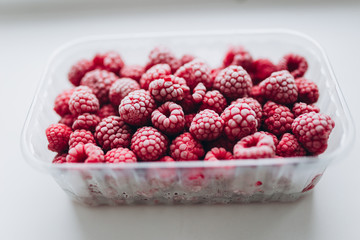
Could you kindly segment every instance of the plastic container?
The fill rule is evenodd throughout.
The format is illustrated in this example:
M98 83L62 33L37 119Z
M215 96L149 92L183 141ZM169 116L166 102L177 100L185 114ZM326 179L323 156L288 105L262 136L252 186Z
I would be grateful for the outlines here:
M324 51L316 42L303 34L284 30L238 30L194 33L138 34L91 37L71 42L57 50L47 65L24 126L21 143L24 156L30 164L51 174L64 191L74 200L90 206L105 205L138 204L247 203L254 202L293 201L308 193L318 182L326 168L332 160L343 158L352 142L354 125L351 119L350 114ZM295 52L306 57L309 67L306 77L316 82L320 90L320 98L317 104L322 112L331 116L336 125L329 139L329 146L325 153L317 157L304 157L281 159L241 160L210 162L197 161L168 163L164 162L126 164L119 166L111 164L51 164L54 154L48 150L45 129L49 124L57 122L59 118L52 109L54 100L61 90L69 88L70 84L67 80L67 73L73 63L82 58L91 58L95 53L110 50L117 50L128 64L145 63L149 52L154 46L165 45L174 51L179 57L187 52L201 57L213 67L217 67L230 44L240 44L245 46L255 58L268 57L276 62L286 53Z

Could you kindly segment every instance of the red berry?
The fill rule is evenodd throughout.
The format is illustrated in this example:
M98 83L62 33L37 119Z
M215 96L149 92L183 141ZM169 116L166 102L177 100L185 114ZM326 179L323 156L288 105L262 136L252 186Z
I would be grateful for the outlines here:
M277 146L279 142L278 138L273 134L269 132L261 131L259 131L259 133L267 135L273 138L273 139L275 146Z
M108 105L104 105L100 108L98 112L98 116L102 119L106 117L113 116L118 116L119 114L118 110L114 108L114 106L110 104L106 104Z
M100 53L96 54L93 60L94 64L99 67L111 72L118 74L123 66L124 66L124 63L121 57L117 52L113 51L111 51L104 53Z
M187 132L180 135L173 140L170 146L170 151L171 157L175 159L177 161L187 161L198 160L202 157L203 157L205 153L203 147L200 142L193 137L189 132Z
M64 124L69 127L72 127L74 121L76 117L71 114L68 114L64 116L59 120L58 124L59 123L60 123Z
M115 106L119 106L120 103L122 99L128 95L129 93L140 89L140 85L135 80L128 78L120 78L112 84L109 90L109 98L111 103Z
M143 66L139 65L125 65L125 66L121 68L120 73L119 72L120 77L125 78L130 78L139 82L141 78L145 71L145 69Z
M69 141L69 147L72 148L76 146L77 144L81 143L85 144L90 143L96 144L95 138L91 132L86 130L81 129L79 130L75 130L75 131L71 133Z
M305 156L306 154L306 150L302 147L298 141L295 136L289 133L285 133L282 137L276 148L276 153L278 156L287 157Z
M205 156L204 161L210 161L227 160L231 160L233 159L233 155L224 148L219 147L221 148L214 147L216 148L212 148L209 152L207 152Z
M187 84L190 88L191 89L195 88L199 83L203 83L204 84L206 88L211 88L213 84L212 80L210 76L210 70L209 66L205 63L197 59L194 60L182 66L176 71L174 75L185 79Z
M174 54L167 48L166 47L158 46L160 47L156 47L150 52L149 57L148 63L146 65L146 70L157 64L168 64L170 67L172 72L174 72L179 68L181 64L180 60L176 58Z
M306 70L307 72L308 64L305 58L302 56L295 54L291 53L284 56L283 57L280 61L278 65L278 69L281 70L286 70L290 72L295 78L301 77L305 74Z
M242 104L237 104L231 105L226 108L221 115L221 117L224 121L225 124L224 131L227 137L232 141L238 140L242 138L255 132L258 126L258 123L256 119L256 113L252 110L250 106L245 103L240 103Z
M311 104L316 103L319 97L319 91L317 85L313 82L304 78L297 78L296 80L295 78L295 83L298 89L298 101L303 102L309 104Z
M181 65L183 65L189 62L190 62L196 58L194 56L189 54L186 54L182 56L180 60L181 61Z
M284 71L275 72L271 74L271 76L266 79L259 84L263 96L269 100L273 101L280 104L291 104L296 102L298 95L298 91L293 77L288 71L284 70Z
M151 82L149 86L149 91L156 101L160 102L161 103L168 101L180 101L184 98L185 94L185 93L189 91L188 87L187 87L184 79L177 77L173 75L169 75L162 78L160 78Z
M208 109L213 110L217 113L220 114L221 114L226 107L227 106L227 102L225 97L218 91L216 90L212 90L214 91L207 91L202 101L202 106L201 104L200 110Z
M131 150L135 153L139 160L146 161L155 161L162 157L167 151L168 141L167 137L160 132L156 129L152 127L142 127L137 130L133 136L131 140Z
M71 83L75 86L79 86L81 80L86 73L94 69L94 65L92 61L89 61L85 59L83 59L79 61L72 66L68 74L68 78Z
M123 147L128 147L130 144L132 132L131 128L118 116L110 116L101 120L101 121L97 126L94 134L97 141L100 145L106 151L114 148Z
M70 136L72 132L71 128L63 124L59 123L57 124L51 124L46 130L46 136L49 143L48 145L48 149L55 152L61 153L65 152L68 148L69 146L68 144Z
M193 113L185 115L185 130L188 131L193 120L193 119L196 115L196 113Z
M275 156L275 147L273 139L269 136L268 135L257 132L252 135L242 138L234 147L234 158L237 159L251 159L266 158L270 158Z
M222 136L217 139L213 141L208 142L204 143L206 144L206 148L207 150L211 150L212 148L219 147L223 148L230 152L234 151L233 150L233 148L236 142L232 141L230 141L226 136Z
M104 154L101 148L97 146L92 143L82 144L84 143L79 143L74 147L70 149L66 159L67 162L78 163L84 162L85 163L99 163L104 162Z
M271 133L272 133L278 136L291 131L291 124L292 124L294 120L294 116L290 110L290 109L285 106L277 104L274 103L269 101L269 102L264 105L263 111L264 119L263 124L264 122L264 128Z
M133 163L137 162L137 160L136 156L130 149L126 148L118 147L120 148L116 148L112 149L105 154L105 162L110 163Z
M65 90L58 95L55 100L54 107L54 111L62 117L63 117L68 114L70 114L69 105L69 101L72 94L74 90L72 89L68 89L70 90Z
M157 109L152 112L151 119L153 126L161 131L166 134L170 135L174 135L179 133L183 131L184 130L185 120L184 113L180 105L177 104L172 102L166 102Z
M295 118L305 113L314 112L319 113L320 111L320 109L316 106L312 104L310 105L307 104L302 102L298 102L300 103L295 103L292 109L293 115L294 113Z
M293 133L305 149L309 152L316 155L323 153L326 149L329 136L331 132L335 125L334 121L328 116L320 113L311 112L303 114L296 118L292 124L292 129Z
M146 172L146 177L148 184L155 189L156 192L159 188L162 191L172 186L177 180L177 176L176 169L172 167L167 167L165 168L148 168ZM165 156L158 160L160 162L174 162L175 160L169 156Z
M85 113L96 113L99 109L99 102L95 95L92 93L91 89L85 86L80 86L74 89L74 91L70 98L69 102L69 106L70 112L74 115L79 115Z
M258 128L260 127L262 115L262 107L258 101L253 98L249 97L245 97L243 98L239 98L232 102L231 104L241 103L245 103L249 105L251 109L255 112L256 116L256 120L258 121Z
M215 79L214 84L214 89L219 90L226 98L233 99L244 97L249 95L252 87L252 82L250 77L248 73L240 66L230 66L220 71Z
M147 124L151 118L151 114L156 108L155 100L148 91L142 90L137 90L130 93L122 100L119 106L119 113L125 122L131 125L137 126L141 126Z
M189 129L190 133L194 135L198 140L202 141L207 140L205 141L210 141L215 139L219 137L222 133L224 126L224 121L216 112L212 110L207 109L198 113L194 118L191 124Z
M204 84L202 83L198 83L196 87L193 89L193 93L192 96L195 103L199 103L202 102L203 99L206 92L206 88Z
M66 159L67 153L58 153L54 158L52 162L52 163L57 164L59 164L66 163Z
M101 120L99 116L94 114L85 113L83 114L78 116L73 123L72 127L74 130L78 129L82 129L87 130L93 132L95 131L95 128Z
M210 73L211 81L214 82L215 80L215 79L220 71L224 69L221 67L217 68L211 69Z
M272 63L269 59L258 59L254 61L252 65L252 71L251 71L253 76L252 79L254 85L258 84L259 83L263 80L269 77L272 73L277 71L277 66Z
M171 69L169 65L167 64L157 64L146 71L142 76L139 83L141 88L147 90L151 82L157 79L162 78L166 76L171 74Z
M266 100L262 93L260 86L256 85L258 86L254 86L251 88L250 97L251 97L255 99L262 105L266 102Z
M195 103L193 96L189 93L187 93L186 95L185 93L184 99L181 101L179 103L183 109L184 113L193 113L198 111L199 105Z
M225 55L223 62L223 66L226 67L230 66L231 65L241 66L245 69L249 69L250 68L253 61L252 57L248 51L243 48L245 47L239 46L231 46Z

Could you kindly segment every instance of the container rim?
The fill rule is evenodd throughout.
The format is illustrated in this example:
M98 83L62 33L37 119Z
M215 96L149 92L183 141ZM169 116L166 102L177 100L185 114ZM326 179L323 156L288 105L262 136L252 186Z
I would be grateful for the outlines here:
M330 63L327 55L321 45L312 38L305 34L297 31L279 28L271 29L240 29L222 30L196 31L164 32L134 33L122 34L93 35L72 40L58 47L49 58L37 87L22 130L20 143L23 156L27 161L31 165L38 170L45 171L50 168L61 169L80 169L84 170L107 169L150 168L154 167L159 168L179 167L182 168L205 167L254 166L262 166L292 164L310 164L316 162L329 162L341 153L346 153L342 155L343 158L348 151L353 146L355 137L355 125ZM231 34L250 34L254 35L273 34L282 34L295 36L309 42L317 48L321 54L321 57L329 73L331 79L334 83L340 102L344 112L344 121L348 124L344 124L344 134L348 136L345 140L344 148L338 148L329 154L324 153L318 156L311 156L288 158L246 159L211 162L207 161L187 161L170 163L164 162L152 162L130 163L118 165L119 164L106 164L102 163L86 164L73 163L61 164L52 164L52 161L47 162L36 159L31 150L32 148L30 141L28 132L29 130L31 117L39 97L42 87L45 83L47 74L54 60L60 54L67 49L82 43L92 41L123 39L148 38L160 37L193 36L222 35L228 35Z

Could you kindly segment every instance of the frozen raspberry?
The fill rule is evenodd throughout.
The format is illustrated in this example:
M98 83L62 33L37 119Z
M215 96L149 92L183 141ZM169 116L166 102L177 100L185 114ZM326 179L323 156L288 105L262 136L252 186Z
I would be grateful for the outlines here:
M85 144L90 143L96 144L95 138L94 138L93 134L89 131L81 129L82 130L76 130L70 135L69 144L70 148L72 148L76 146L77 144L81 143Z
M193 113L185 115L185 130L188 131L190 127L191 123L193 120L193 119L196 115L196 113Z
M70 114L69 105L69 101L72 94L74 90L72 89L68 89L70 90L66 90L61 93L56 97L54 105L54 111L62 117L63 117L68 114Z
M184 99L181 101L179 103L183 109L184 113L192 113L197 112L197 111L199 108L199 104L196 104L194 100L192 95L190 93L186 93L188 94L185 94Z
M182 56L180 60L181 61L181 65L183 65L189 62L190 62L196 58L194 56L189 54L186 54Z
M252 57L248 51L243 48L245 47L239 46L231 46L228 50L224 57L223 64L224 68L229 66L232 65L241 66L245 69L249 69L250 68L253 61Z
M93 132L95 131L95 128L101 120L99 116L94 114L85 113L83 114L78 116L75 120L72 126L72 127L74 130L78 129L82 129L87 130Z
M298 90L298 101L303 102L309 104L311 104L316 103L319 97L319 91L317 86L315 83L304 78L298 78L294 80Z
M75 86L79 86L81 80L86 73L94 69L94 65L92 61L89 61L85 59L83 59L74 64L71 68L68 74L68 78L71 83Z
M259 84L263 96L269 100L273 101L280 104L291 104L297 101L298 95L298 91L293 77L288 71L284 70L283 71L275 72L271 74L271 76L266 79Z
M153 126L161 131L166 134L170 135L174 135L179 133L183 131L184 130L185 120L184 113L180 105L177 104L172 102L166 102L157 109L153 111L152 116L151 114L151 119Z
M275 146L277 146L279 142L278 138L273 134L269 132L263 131L259 131L259 133L267 135L273 138L273 139Z
M155 161L162 157L166 153L168 144L168 140L166 136L156 129L152 127L142 127L137 130L133 136L131 140L131 149L141 161Z
M205 141L210 141L215 139L219 137L222 133L224 126L224 121L216 112L212 110L207 109L198 113L194 118L191 124L189 129L190 133L194 135L198 140L202 141L207 140Z
M207 152L205 156L204 161L210 161L227 160L231 160L233 159L233 155L224 148L219 147L221 148L214 147L216 148L212 148L209 152Z
M256 85L251 88L250 97L254 98L255 99L261 104L263 105L266 101L266 100L261 91L261 90L260 86Z
M95 95L92 93L91 89L85 86L80 86L74 89L74 91L70 98L69 102L69 106L70 112L74 115L79 115L85 113L96 113L99 109L99 102Z
M218 68L211 69L210 73L211 81L214 82L215 80L215 79L221 70L222 70L224 69L220 67Z
M272 133L278 136L291 131L291 124L292 124L294 120L294 116L290 110L290 109L285 106L277 104L274 103L269 101L269 102L264 105L263 111L264 119L263 124L264 122L264 128L271 133Z
M122 100L119 106L119 113L125 122L131 125L140 126L144 125L149 122L151 118L151 114L156 108L155 101L149 92L142 89L141 90L137 90L130 93Z
M306 155L306 151L305 150L299 143L295 136L289 133L285 133L282 137L276 148L276 153L278 156L287 157L305 156Z
M316 106L312 104L310 105L307 104L302 102L298 102L300 103L295 103L292 109L293 115L294 113L295 118L305 113L314 112L319 113L320 111L320 109Z
M59 120L58 124L59 123L60 123L64 124L69 127L72 127L74 121L76 117L71 114L68 114L64 116Z
M160 47L156 47L150 52L149 56L149 60L147 64L146 65L146 70L157 64L167 64L170 66L171 70L173 73L180 67L181 63L181 61L175 57L175 56L169 49L165 47L159 46Z
M105 104L109 102L109 91L111 86L118 78L114 73L104 70L97 69L92 71L91 71L86 74L81 81L81 85L88 86L93 92L96 96L100 102L101 104Z
M233 99L244 97L249 95L252 87L252 82L250 77L248 73L240 66L230 66L220 71L215 79L214 83L213 88L220 91L226 98Z
M327 146L328 139L332 130L335 125L334 121L328 116L324 114L313 112L303 114L296 118L292 124L292 131L298 140L307 151L315 155L321 154L326 150Z
M171 74L171 69L169 65L167 64L157 64L146 71L142 76L139 83L141 88L147 90L151 82L157 79L162 78Z
M175 160L169 156L165 156L160 159L159 158L159 162L174 162Z
M225 124L224 131L227 137L232 141L238 140L242 138L255 132L258 126L258 123L256 119L256 114L251 108L248 104L244 103L237 104L231 105L226 108L221 115L221 117L224 121Z
M197 59L194 60L182 66L176 71L174 75L185 79L187 84L190 88L191 89L195 88L198 84L198 83L202 83L204 84L206 88L211 88L213 84L212 80L210 76L210 70L209 66L205 63Z
M171 157L175 159L177 161L185 161L198 160L202 157L203 157L205 153L203 147L200 142L193 137L189 132L187 132L180 135L172 141L171 145L170 146L170 151Z
M129 93L140 89L140 85L135 80L128 78L120 78L112 84L109 90L109 94L110 102L115 106L119 106L120 103L122 99L128 95Z
M160 102L161 103L168 101L181 101L184 97L185 93L189 91L188 87L186 85L185 80L180 78L173 75L171 75L152 81L149 85L149 91L156 101Z
M107 105L103 105L99 110L98 112L98 116L102 119L106 117L113 116L117 116L119 115L118 110L117 110L112 106L114 105L108 104Z
M57 164L59 164L66 163L66 159L67 153L58 153L54 158L52 162L52 163Z
M79 143L74 147L70 149L66 159L67 162L78 163L83 163L81 162L88 163L99 163L104 162L104 153L101 148L97 146L92 143L82 144L84 143Z
M256 119L258 122L258 128L260 127L262 115L262 107L258 101L253 98L249 97L245 97L243 98L239 98L231 103L232 104L240 103L244 103L248 104L255 113L256 115Z
M70 136L72 132L71 128L63 124L59 123L55 124L51 124L46 130L46 136L49 143L48 145L48 149L55 152L62 153L67 150L69 146L68 144Z
M203 99L200 109L201 110L207 109L214 110L216 113L221 114L226 107L227 106L227 102L225 97L218 91L216 90L212 90L214 91L207 91Z
M198 83L196 87L193 89L193 93L192 96L195 103L199 103L202 102L203 99L206 92L206 88L204 84L202 83Z
M124 63L121 57L117 52L113 51L111 51L104 53L100 53L96 54L93 60L94 64L99 67L111 72L118 74L123 66L124 66Z
M275 156L275 146L272 138L268 135L257 132L252 135L245 137L238 142L234 147L234 158L237 159L251 159L266 158L270 158Z
M305 58L302 56L295 54L291 53L284 56L283 57L280 61L278 65L278 69L281 70L286 70L290 72L294 77L295 78L301 77L305 74L306 70L307 72L308 64Z
M103 148L106 151L114 148L123 147L129 147L130 143L132 132L131 128L118 116L110 116L101 120L101 122L97 126L94 134L97 141Z
M141 78L145 71L144 67L140 65L125 65L122 69L121 67L120 74L119 72L120 77L125 78L130 78L139 82Z
M251 72L253 76L252 77L253 84L255 85L259 83L263 80L269 77L272 73L277 71L277 66L272 63L269 59L258 59L254 61L252 65L252 70Z
M137 162L137 160L136 156L130 149L126 148L118 147L120 148L116 148L112 149L105 154L105 162L110 163L132 163Z
M234 151L233 150L233 148L236 142L232 141L231 141L225 136L220 136L219 138L213 141L207 142L204 143L206 144L205 146L206 150L210 151L212 148L219 147L223 148L230 152Z

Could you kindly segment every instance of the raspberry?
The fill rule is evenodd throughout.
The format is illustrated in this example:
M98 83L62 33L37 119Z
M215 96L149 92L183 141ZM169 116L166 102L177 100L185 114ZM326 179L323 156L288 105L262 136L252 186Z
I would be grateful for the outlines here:
M78 116L73 123L72 127L74 130L78 129L82 129L87 130L93 132L95 131L95 128L101 120L99 116L94 114L85 113L83 114Z
M180 60L181 62L181 66L189 62L190 62L196 58L194 56L189 54L186 54L182 56Z
M209 152L212 148L218 147L218 148L220 147L225 149L230 152L234 151L233 150L233 148L236 142L230 141L229 140L226 136L220 136L219 138L213 141L208 142L204 143L206 144L206 148Z
M302 77L305 73L307 71L308 65L308 64L305 58L301 56L296 54L291 53L284 56L283 57L280 61L278 65L278 69L281 70L285 70L289 71L294 78Z
M186 93L188 94L185 94L184 99L180 102L179 103L183 109L184 112L187 113L193 113L198 111L199 105L195 103L195 102L192 95L190 93Z
M273 134L269 132L261 131L259 131L259 133L267 135L273 138L273 139L275 146L277 146L279 142L278 138Z
M96 144L95 138L94 138L93 134L89 131L81 129L82 130L75 130L75 131L71 133L70 137L69 142L70 149L74 147L78 144L81 143L85 144L90 143Z
M252 57L248 51L246 50L241 46L231 46L228 50L224 57L223 64L224 68L229 66L232 65L241 66L245 69L249 69L250 68L253 61Z
M212 148L209 152L207 152L205 156L204 161L210 161L227 160L231 160L233 159L233 155L224 148L219 147L221 148L214 147L216 148Z
M202 83L198 83L196 87L193 89L193 93L192 96L195 103L199 103L202 102L204 96L206 92L206 88L204 84Z
M75 119L75 116L71 115L73 114L68 114L64 116L59 120L58 124L59 123L60 123L64 124L69 127L72 127L73 123Z
M291 131L291 124L292 124L294 120L294 116L290 110L290 109L285 106L279 105L269 101L269 102L265 104L263 109L264 119L264 128L270 132L278 136Z
M200 109L201 110L207 109L214 110L216 113L221 114L226 107L227 106L227 102L225 98L219 91L215 90L206 92L202 102Z
M251 88L250 97L251 97L257 100L259 103L263 105L266 101L266 100L263 95L261 91L261 90L260 86L256 85L258 86L254 86Z
M111 103L115 106L119 106L120 103L122 99L128 95L129 93L140 89L140 85L134 80L129 78L120 78L112 84L109 90L109 98Z
M117 52L114 51L110 51L106 53L100 53L96 54L93 60L94 64L99 67L111 72L118 74L123 66L124 66L124 63L121 57Z
M120 73L119 72L120 77L125 78L130 78L139 82L141 78L145 71L144 67L139 65L125 65L125 66L121 68Z
M142 89L141 90L137 90L130 93L122 100L119 106L119 113L125 122L131 125L137 126L141 126L147 124L151 118L151 113L155 110L156 106L155 101L149 92Z
M298 91L293 77L288 71L285 70L272 73L271 76L266 79L259 84L263 96L269 100L273 101L280 104L291 104L296 102L298 95Z
M94 65L92 61L89 61L85 59L83 59L79 61L72 66L68 74L68 78L71 83L75 86L79 86L81 80L86 73L94 69Z
M76 87L73 93L70 98L69 102L69 106L70 112L74 115L79 115L85 113L96 113L99 109L99 102L95 95L92 93L91 89L85 86L78 86L80 87Z
M146 71L142 76L139 83L141 88L147 90L151 82L157 79L162 78L166 76L171 74L171 69L169 65L167 64L157 64Z
M263 80L269 77L272 73L277 71L277 66L272 63L269 59L258 59L254 61L252 65L252 71L251 71L253 75L252 80L254 85L258 84L259 83Z
M97 141L103 148L106 151L114 148L123 147L129 147L130 143L132 132L131 128L127 125L125 123L120 117L116 116L110 116L101 120L101 121L97 126L94 134Z
M193 119L196 115L196 113L193 113L185 115L185 130L188 131L190 127L191 123L193 120Z
M185 79L187 84L190 88L191 89L195 88L198 84L198 83L202 83L204 84L206 88L211 88L213 84L213 83L210 76L210 68L203 62L197 59L194 60L182 66L176 71L174 75Z
M312 104L310 105L307 104L302 102L298 102L300 103L295 103L292 109L293 115L294 113L295 118L305 113L314 112L319 113L320 111L320 109L316 106Z
M215 79L213 87L215 90L219 90L225 97L230 99L234 99L246 96L248 96L251 90L252 86L252 82L250 77L248 73L240 66L230 66L222 70L221 70Z
M105 154L105 162L110 163L132 163L137 162L137 160L136 156L130 149L126 148L118 147L120 148L116 148L112 149Z
M174 162L175 160L169 156L165 156L160 159L159 158L159 162Z
M174 135L179 133L183 131L185 123L185 120L184 113L180 105L177 104L172 102L166 102L157 109L153 111L152 116L151 114L151 119L153 126L166 134L170 135Z
M225 123L224 131L227 137L232 141L238 140L242 138L255 132L258 126L258 123L256 119L256 113L252 110L250 106L245 103L237 104L228 106L223 112L221 116Z
M104 105L100 108L98 112L98 116L102 119L106 117L113 116L118 116L119 114L117 110L110 104L106 105Z
M245 103L249 105L251 109L255 112L256 116L256 120L258 121L258 128L260 127L262 115L262 108L259 102L253 98L247 97L243 97L245 98L239 98L231 103L232 104L241 103Z
M234 147L234 155L235 159L251 159L266 158L270 158L275 156L275 146L272 138L268 135L257 132L252 135L246 137L240 140Z
M295 83L298 89L298 101L303 102L309 104L311 104L316 103L319 97L319 91L317 86L315 83L304 78L297 78L296 80L295 78Z
M93 92L96 96L100 102L101 104L105 104L109 102L109 91L111 86L118 78L114 73L104 70L97 69L92 71L91 71L86 74L85 75L81 81L81 85L88 86Z
M167 137L160 132L156 129L152 127L142 127L137 130L133 136L131 140L131 149L141 161L153 161L157 160L163 156L167 152L168 141Z
M149 85L149 91L156 101L163 103L163 102L170 101L180 101L184 98L185 92L188 92L189 90L185 83L185 80L180 78L173 75L171 75L152 81Z
M145 67L146 69L147 70L153 66L159 64L168 64L170 67L172 72L174 72L180 67L181 63L169 49L165 47L159 46L160 47L156 47L150 52L149 56L149 60Z
M296 118L292 124L292 131L298 140L307 151L313 154L317 155L322 153L326 150L327 146L327 142L331 132L335 125L334 121L328 116L320 113L311 112L303 114Z
M180 135L173 140L170 146L170 153L171 157L175 159L177 161L185 161L198 160L202 157L203 157L205 153L203 147L200 142L193 137L189 132L187 132Z
M85 163L97 163L104 162L104 154L101 148L97 146L92 143L82 144L84 143L79 143L74 147L70 149L66 159L67 162L78 163L84 162Z
M52 163L57 164L59 164L66 163L66 159L67 153L58 153L54 158L52 162Z
M70 114L69 105L69 101L72 94L74 90L72 89L68 89L70 90L66 90L61 93L56 97L54 105L54 111L59 115L62 117L63 117L68 114Z
M197 139L203 141L203 140L210 141L215 139L219 137L221 134L223 130L224 126L224 121L216 112L212 110L207 109L198 113L194 118L191 124L189 129L190 133L194 135Z
M306 155L306 151L305 150L299 143L295 136L289 133L285 133L282 137L276 148L276 153L278 156L287 157L305 156Z
M215 79L221 70L222 70L224 69L220 67L218 68L211 69L210 74L211 81L214 82L215 80Z
M72 132L71 128L63 124L59 123L57 124L51 124L46 130L46 136L49 143L48 145L48 149L55 152L61 153L65 152L68 148L69 146L68 144L70 136Z

